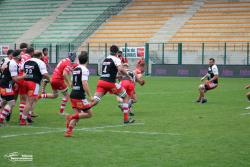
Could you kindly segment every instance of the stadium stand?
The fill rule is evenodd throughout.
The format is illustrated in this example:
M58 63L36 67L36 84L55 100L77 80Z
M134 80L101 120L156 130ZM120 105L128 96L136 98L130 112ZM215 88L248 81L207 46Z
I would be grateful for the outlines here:
M17 39L35 23L40 19L49 15L53 10L59 6L59 4L64 0L52 0L54 1L46 0L41 1L39 0L5 0L0 2L0 34L1 38L0 39L0 43L14 43L16 39Z
M105 23L93 34L89 38L85 43L91 43L92 46L96 46L101 45L97 43L114 43L122 45L127 42L134 46L141 46L144 42L148 42L149 39L163 26L165 22L175 14L180 14L185 13L185 10L192 4L192 0L182 0L178 1L170 0L135 0L127 6L124 10L117 15L113 16Z
M212 0L207 0L203 6L198 11L190 20L186 22L184 26L173 36L171 40L165 42L250 42L250 24L249 20L250 20L250 1L230 1L222 0L218 1Z
M54 22L48 26L48 28L40 35L33 40L34 43L40 43L53 42L57 43L62 42L71 42L77 38L82 32L86 32L85 30L94 22L98 22L103 20L101 20L96 19L101 15L102 15L104 11L109 9L109 7L114 6L118 3L123 3L118 0L89 0L85 1L79 0L74 0L71 5L68 6L63 12L59 14Z

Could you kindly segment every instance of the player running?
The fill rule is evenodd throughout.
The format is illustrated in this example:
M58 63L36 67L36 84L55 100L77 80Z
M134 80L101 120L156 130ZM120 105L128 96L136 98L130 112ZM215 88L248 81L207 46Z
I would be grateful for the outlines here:
M68 91L68 87L71 87L71 83L69 77L73 70L73 68L77 66L78 65L74 63L76 57L76 53L70 52L67 58L61 60L56 67L51 77L51 84L53 92L54 93L48 93L42 92L42 94L38 97L41 98L48 98L53 99L58 97L59 90L63 95L60 107L60 114L65 115L64 110L68 101L69 97ZM44 87L41 89L45 89Z
M25 94L27 94L26 104L24 110L21 117L20 125L28 125L27 120L28 115L29 111L33 111L35 103L38 97L39 93L39 89L42 78L44 78L48 80L50 80L46 67L45 63L41 60L42 54L43 53L39 51L35 51L32 58L25 62L23 66L24 71L27 76L24 81Z
M78 66L74 68L73 72L72 81L72 90L70 94L71 105L75 113L76 114L68 115L66 117L66 126L67 130L64 135L66 137L71 137L73 132L73 128L75 127L77 122L81 119L90 118L92 115L91 105L87 99L85 93L86 93L89 98L90 102L94 98L92 98L88 84L89 71L87 68L88 57L88 53L84 51L78 56L79 64Z
M0 124L3 124L5 119L9 117L16 102L15 99L14 94L15 94L13 89L15 82L16 82L21 79L23 79L27 76L18 76L18 64L20 51L18 50L17 50L12 53L12 59L6 64L6 68L3 69L2 73L2 77L0 80L0 90L1 96L4 101L2 105L2 109L0 113ZM9 121L9 120L10 119L6 120Z
M127 72L122 66L121 61L117 56L117 54L119 50L117 46L114 45L110 47L110 55L106 58L104 60L102 64L102 73L100 78L97 84L96 92L94 96L94 100L92 104L92 106L96 105L107 92L112 93L110 94L115 94L121 98L123 99L122 110L123 110L124 118L124 122L125 124L129 123L133 123L134 121L133 119L129 119L129 108L128 104L129 98L126 93L126 91L122 88L120 84L116 83L116 79L117 75L118 72L130 78L130 77Z
M205 97L205 93L209 90L215 89L218 85L218 77L219 73L216 63L215 65L215 60L214 58L210 58L209 61L209 65L207 74L201 78L201 81L205 81L203 80L207 79L204 83L199 86L199 96L196 102L201 103L206 103L207 101L207 99Z

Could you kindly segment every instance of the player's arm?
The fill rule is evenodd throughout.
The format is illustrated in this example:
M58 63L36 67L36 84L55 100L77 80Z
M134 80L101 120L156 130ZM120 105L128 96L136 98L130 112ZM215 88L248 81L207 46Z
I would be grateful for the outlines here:
M50 81L50 77L47 70L46 65L43 61L40 65L39 63L39 67L41 74L42 74L44 79L48 80L49 83Z
M128 77L131 78L128 73L127 70L122 67L122 65L118 65L117 68L119 73Z
M87 83L88 79L89 73L88 71L83 71L82 74L82 85L84 90L89 98L90 101L94 100L93 99L93 97L91 95L90 89L88 85L88 81Z
M205 80L209 75L207 72L201 79L201 81Z
M27 75L25 74L22 76L18 76L18 69L17 64L11 63L9 65L9 70L13 81L16 82L19 80L26 78L27 78Z
M83 80L82 83L83 88L90 100L91 102L93 99L93 97L91 95L90 88L89 88L87 80Z
M68 87L71 87L71 83L69 77L70 79L70 72L66 67L63 71L63 77L65 82Z
M214 82L213 81L218 79L218 73L217 75L213 75L215 76L208 81Z
M138 82L142 87L145 83L145 81L141 78L143 77L141 77L137 74L135 74L135 78L136 80L134 81Z

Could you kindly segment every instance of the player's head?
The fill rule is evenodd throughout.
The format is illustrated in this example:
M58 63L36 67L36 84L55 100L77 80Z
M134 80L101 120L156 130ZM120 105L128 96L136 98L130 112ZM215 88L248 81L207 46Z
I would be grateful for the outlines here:
M22 51L26 50L28 48L28 44L26 43L21 43L19 47Z
M16 50L12 52L12 58L16 60L19 60L20 58L20 56L21 50Z
M78 55L79 64L86 64L88 61L88 52L84 51L82 51L80 55Z
M41 59L42 57L42 52L38 50L35 50L33 56L33 58Z
M10 49L7 51L7 56L11 59L13 55L14 50Z
M74 52L69 52L68 55L68 57L72 63L75 61L76 57L76 53Z
M44 55L48 55L48 48L43 48L42 51Z
M34 53L34 48L30 47L28 47L26 51L26 53L30 55L32 57Z
M115 56L118 52L119 50L118 46L114 45L113 44L110 48L110 55L111 55Z
M122 56L122 51L118 51L117 53L117 57L121 58L123 55Z
M211 66L215 64L215 59L214 58L210 58L209 61L209 66Z

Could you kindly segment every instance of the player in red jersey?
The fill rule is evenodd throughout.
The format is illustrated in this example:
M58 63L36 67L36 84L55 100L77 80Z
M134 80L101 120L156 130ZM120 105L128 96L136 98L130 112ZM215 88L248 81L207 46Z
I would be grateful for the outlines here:
M76 125L76 124L79 120L80 119L90 118L92 116L91 105L87 99L85 93L86 93L89 98L90 102L94 98L92 98L88 84L89 71L87 68L88 57L88 53L86 52L80 52L82 53L78 56L79 64L78 66L74 68L73 72L72 81L72 90L70 94L71 104L72 107L75 113L71 115L67 115L66 118L66 126L67 130L64 135L66 137L71 137L72 135L73 129Z
M143 56L142 58L137 61L136 68L134 71L138 76L140 79L143 75L145 66L145 61Z
M53 99L58 97L59 90L61 93L62 91L63 96L60 107L60 113L63 114L64 114L64 109L69 98L68 89L68 87L71 87L71 83L69 77L73 70L73 68L77 66L78 65L74 63L76 57L76 53L70 52L67 58L61 60L56 67L51 77L51 84L53 92L54 93L42 93L40 96L40 98L48 98Z
M127 94L129 98L128 104L129 106L129 114L130 116L134 116L134 113L132 111L132 105L137 102L136 92L135 91L136 83L139 83L142 87L145 83L145 81L136 74L133 71L129 70L129 65L128 63L124 63L123 66L124 68L127 72L129 74L130 78L126 76L118 76L119 79L120 77L121 82L120 82L122 87L125 89ZM122 100L122 99L118 97L117 100L119 102L120 102L119 108L121 108ZM131 79L132 77L132 81Z
M124 122L125 124L129 123L133 123L134 121L133 119L129 119L129 112L128 114L129 109L128 102L129 98L126 93L126 92L121 86L119 83L116 83L116 79L117 75L118 72L130 78L130 77L127 72L122 66L121 61L117 56L119 49L117 46L114 45L110 47L110 55L106 58L105 59L102 64L102 73L100 78L97 84L96 92L94 96L94 99L92 103L92 106L96 105L107 92L112 93L110 94L115 94L123 99L122 110L123 110Z
M117 56L121 61L123 63L128 63L128 59L123 56L122 51L118 51Z
M44 62L40 60L42 56L42 52L38 51L35 51L32 58L26 61L23 66L23 69L27 77L24 80L24 87L25 93L27 96L26 100L26 104L23 112L21 118L20 125L27 125L27 120L29 112L29 111L33 111L35 104L36 101L39 94L40 83L41 83L42 78L44 78L48 80L50 80L50 78L48 74L46 66Z
M24 110L26 104L27 94L26 96L26 91L23 78L17 82L17 84L16 92L18 92L19 97L20 100L19 105L20 119L21 121L21 116ZM19 71L18 75L21 76L24 74L23 67L24 63L32 57L34 53L34 48L30 47L21 50L23 51L20 53L20 60L18 65L19 67ZM31 112L30 110L28 120L31 121L32 110ZM37 116L35 113L34 116ZM21 44L20 47L21 49ZM25 53L24 51L25 49Z
M2 72L2 76L0 80L0 91L2 99L5 101L1 107L2 107L2 109L0 113L0 124L3 124L4 120L9 121L12 110L15 105L16 101L15 100L13 87L15 83L16 82L21 79L23 79L27 76L18 76L18 64L20 51L18 50L17 50L13 52L13 57L6 65Z

